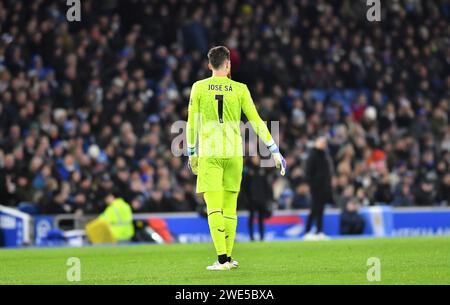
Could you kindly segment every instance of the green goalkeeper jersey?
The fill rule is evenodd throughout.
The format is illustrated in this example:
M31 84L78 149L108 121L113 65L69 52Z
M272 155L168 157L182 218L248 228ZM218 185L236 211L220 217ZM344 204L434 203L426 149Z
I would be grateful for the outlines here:
M237 82L225 77L212 76L208 78L194 83L192 87L189 104L187 128L187 143L189 148L196 147L198 135L198 156L203 157L228 158L243 155L243 150L241 132L241 113L244 113L256 133L264 142L268 146L273 145L273 139L266 125L260 117L256 109L247 86L245 84Z

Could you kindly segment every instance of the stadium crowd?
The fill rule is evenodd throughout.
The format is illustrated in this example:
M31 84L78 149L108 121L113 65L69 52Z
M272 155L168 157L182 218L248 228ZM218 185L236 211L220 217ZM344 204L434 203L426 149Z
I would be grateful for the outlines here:
M273 170L265 170L265 175L273 189L273 196L278 208L302 208L310 205L309 190L304 178L304 164L314 137L326 134L334 167L333 184L335 207L343 207L350 201L365 205L385 203L395 206L434 206L450 204L450 38L450 5L448 1L426 0L382 1L382 22L367 22L365 1L252 0L204 1L159 0L147 1L82 0L81 22L67 22L65 1L6 1L0 1L0 204L25 207L41 213L98 213L103 209L102 194L111 190L128 201L135 212L188 211L201 207L201 198L195 194L195 178L188 170L185 157L174 157L171 150L172 140L179 134L171 132L172 122L186 119L190 86L197 80L208 76L206 53L210 46L222 44L228 46L232 54L232 78L247 83L263 120L280 122L279 144L288 164L287 177L281 177Z

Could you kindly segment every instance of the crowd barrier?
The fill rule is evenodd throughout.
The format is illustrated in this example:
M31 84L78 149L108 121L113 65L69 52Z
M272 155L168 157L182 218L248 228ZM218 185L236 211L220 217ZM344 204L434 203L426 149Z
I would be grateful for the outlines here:
M376 206L372 207L364 207L359 211L365 220L366 224L363 236L372 237L440 235L450 235L450 208L441 207L423 208L393 208L389 206ZM14 247L26 245L42 246L49 231L55 228L59 228L72 232L70 236L80 236L76 232L83 232L84 226L93 216L78 217L74 215L41 215L32 217L14 209L0 206L0 246L9 247ZM211 241L208 226L207 219L196 213L160 213L155 214L134 214L135 219L156 221L166 227L172 236L174 241L182 243L203 242ZM293 240L300 239L303 235L308 211L304 210L275 211L273 216L265 220L266 228L266 240ZM332 237L340 237L339 227L340 211L336 209L327 209L324 217L324 233ZM248 213L244 211L238 213L238 223L236 241L249 241L248 226ZM255 232L258 232L255 222Z

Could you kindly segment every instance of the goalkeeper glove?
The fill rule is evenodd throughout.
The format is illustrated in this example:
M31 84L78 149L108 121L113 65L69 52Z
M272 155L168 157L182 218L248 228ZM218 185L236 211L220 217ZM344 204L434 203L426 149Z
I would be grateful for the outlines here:
M197 175L198 173L198 157L195 153L195 148L188 148L188 153L189 159L188 166L191 171L194 175Z
M281 155L280 151L278 147L274 142L273 144L269 145L268 148L271 152L275 162L276 168L280 169L280 173L283 177L285 175L286 169L286 162L282 155Z

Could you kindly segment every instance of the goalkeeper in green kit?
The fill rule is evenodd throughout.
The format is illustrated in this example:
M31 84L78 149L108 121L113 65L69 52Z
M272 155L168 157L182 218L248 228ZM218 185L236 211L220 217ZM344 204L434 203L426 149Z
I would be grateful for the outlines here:
M212 71L212 77L193 83L189 104L187 128L187 140L189 160L189 165L193 173L197 175L197 193L204 193L204 198L207 206L208 222L218 259L215 263L207 267L208 270L229 270L238 266L238 262L231 258L237 226L237 200L241 185L243 165L243 148L240 128L241 118L241 112L243 112L257 134L264 142L271 152L277 168L280 168L281 175L285 175L286 163L272 137L267 127L258 114L248 89L246 85L230 79L231 70L230 51L225 47L219 46L211 49L208 53L209 62L208 66Z

